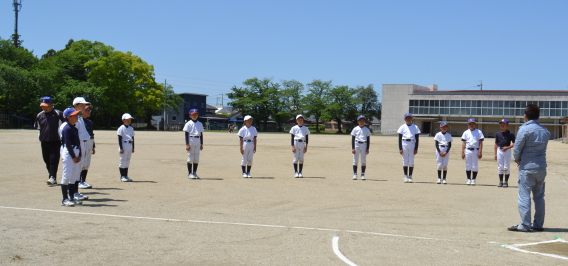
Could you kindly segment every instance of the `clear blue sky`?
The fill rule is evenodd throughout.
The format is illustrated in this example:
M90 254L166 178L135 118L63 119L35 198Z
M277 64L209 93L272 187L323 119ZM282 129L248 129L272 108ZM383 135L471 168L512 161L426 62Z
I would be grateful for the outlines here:
M305 84L315 79L333 80L333 84L351 86L373 84L379 93L383 84L416 84L426 86L437 83L440 90L473 89L483 79L484 89L491 90L533 89L568 90L568 1L329 1L105 1L52 1L24 0L19 22L19 30L25 45L39 57L50 49L61 50L70 38L100 41L121 51L131 51L155 67L156 77L161 83L165 79L174 86L176 91L209 94L208 103L215 104L218 94L230 92L230 87L252 77L271 77L275 80L295 79ZM13 33L14 17L10 0L0 0L0 36L7 39Z

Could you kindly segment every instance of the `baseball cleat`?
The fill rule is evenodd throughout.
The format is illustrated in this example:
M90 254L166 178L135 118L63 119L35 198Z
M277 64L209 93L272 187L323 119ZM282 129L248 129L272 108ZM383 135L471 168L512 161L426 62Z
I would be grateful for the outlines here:
M50 185L55 185L56 183L56 179L54 177L50 176L51 177L47 180L47 184Z
M355 174L354 174L352 179L355 180L357 179L357 175Z
M76 205L82 205L83 203L83 202L77 199L75 199L71 201Z
M504 182L503 184L503 188L507 188L508 186L508 182Z
M92 184L91 186L90 184L86 182L82 182L86 187L87 188L92 188Z
M298 176L299 178L303 178L303 174L301 173L299 173Z
M83 183L84 182L79 182L78 187L78 188L83 189L85 189L90 188Z
M194 177L193 173L189 173L191 174L188 174L188 179L193 179Z
M466 185L471 185L471 179L468 179Z
M442 182L443 184L447 184L447 183L446 179L443 179Z
M74 206L74 202L67 199L65 199L61 202L61 206L69 207L70 206Z
M120 179L121 182L127 182L132 181L130 179L125 176L122 176Z
M199 176L195 173L193 173L193 175L195 179L199 179Z
M437 180L437 184L441 184L441 178L438 178Z
M249 178L253 178L252 177L250 173L247 173L247 177Z
M523 228L523 226L519 225L515 225L513 226L507 229L509 230L507 231L527 232L530 232L530 228L529 230Z
M501 180L498 185L498 187L503 187L503 183Z
M471 185L474 186L476 185L476 180L474 179L471 180Z
M413 179L410 177L408 177L408 183L413 183Z
M408 183L408 177L404 177L404 183Z
M74 198L80 200L87 200L88 198L88 196L83 195L83 194L79 192L74 194Z
M299 173L296 172L294 176L295 178L299 178Z
M363 173L361 176L361 180L366 180L365 176Z
M245 173L243 173L242 176L244 178L248 178L248 175Z

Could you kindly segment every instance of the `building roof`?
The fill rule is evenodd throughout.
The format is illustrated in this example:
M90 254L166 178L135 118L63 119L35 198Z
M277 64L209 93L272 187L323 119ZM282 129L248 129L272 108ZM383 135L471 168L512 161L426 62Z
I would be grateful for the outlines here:
M179 95L188 95L203 96L207 96L209 95L203 94L189 93L179 93Z
M430 91L416 90L412 93L419 94L568 94L568 90L436 90Z

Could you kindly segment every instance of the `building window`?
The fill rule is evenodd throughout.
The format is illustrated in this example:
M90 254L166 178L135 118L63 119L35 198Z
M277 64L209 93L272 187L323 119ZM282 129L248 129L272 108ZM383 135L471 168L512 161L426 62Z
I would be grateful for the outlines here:
M198 107L198 103L197 102L193 102L193 106L196 107Z
M176 121L177 116L176 118L176 116L172 116L172 121Z
M201 108L205 108L205 103L201 103Z

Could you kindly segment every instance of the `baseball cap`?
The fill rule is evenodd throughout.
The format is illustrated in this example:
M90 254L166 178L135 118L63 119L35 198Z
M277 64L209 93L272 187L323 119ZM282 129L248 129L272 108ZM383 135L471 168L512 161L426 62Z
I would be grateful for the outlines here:
M440 127L444 126L448 126L448 123L446 122L441 122L440 125Z
M476 122L475 118L471 118L467 120L468 124L474 122L472 123L476 123Z
M359 121L361 119L366 119L364 115L360 115L357 117L357 121Z
M94 107L90 104L87 104L85 107L85 111L89 110L90 112L93 108Z
M71 107L72 108L68 108L64 110L63 115L66 118L70 116L75 115L80 113L80 111L76 111L75 109Z
M190 109L189 113L191 114L195 113L199 113L198 110L199 109Z
M252 119L252 116L248 115L247 114L244 118L244 121L251 119Z
M506 119L502 119L499 123L506 123L508 126L509 122L507 119Z
M404 113L404 118L411 117L412 117L412 114L410 113L406 113L405 115Z
M40 106L48 106L49 103L52 103L52 101L51 97L45 96L47 97L42 97L40 100Z
M76 97L73 101L73 105L84 103L82 104L89 104L89 102L88 102L82 97Z
M122 115L122 120L129 119L135 118L133 117L128 113L126 113Z
M296 116L296 119L300 118L304 118L303 115L299 114Z

